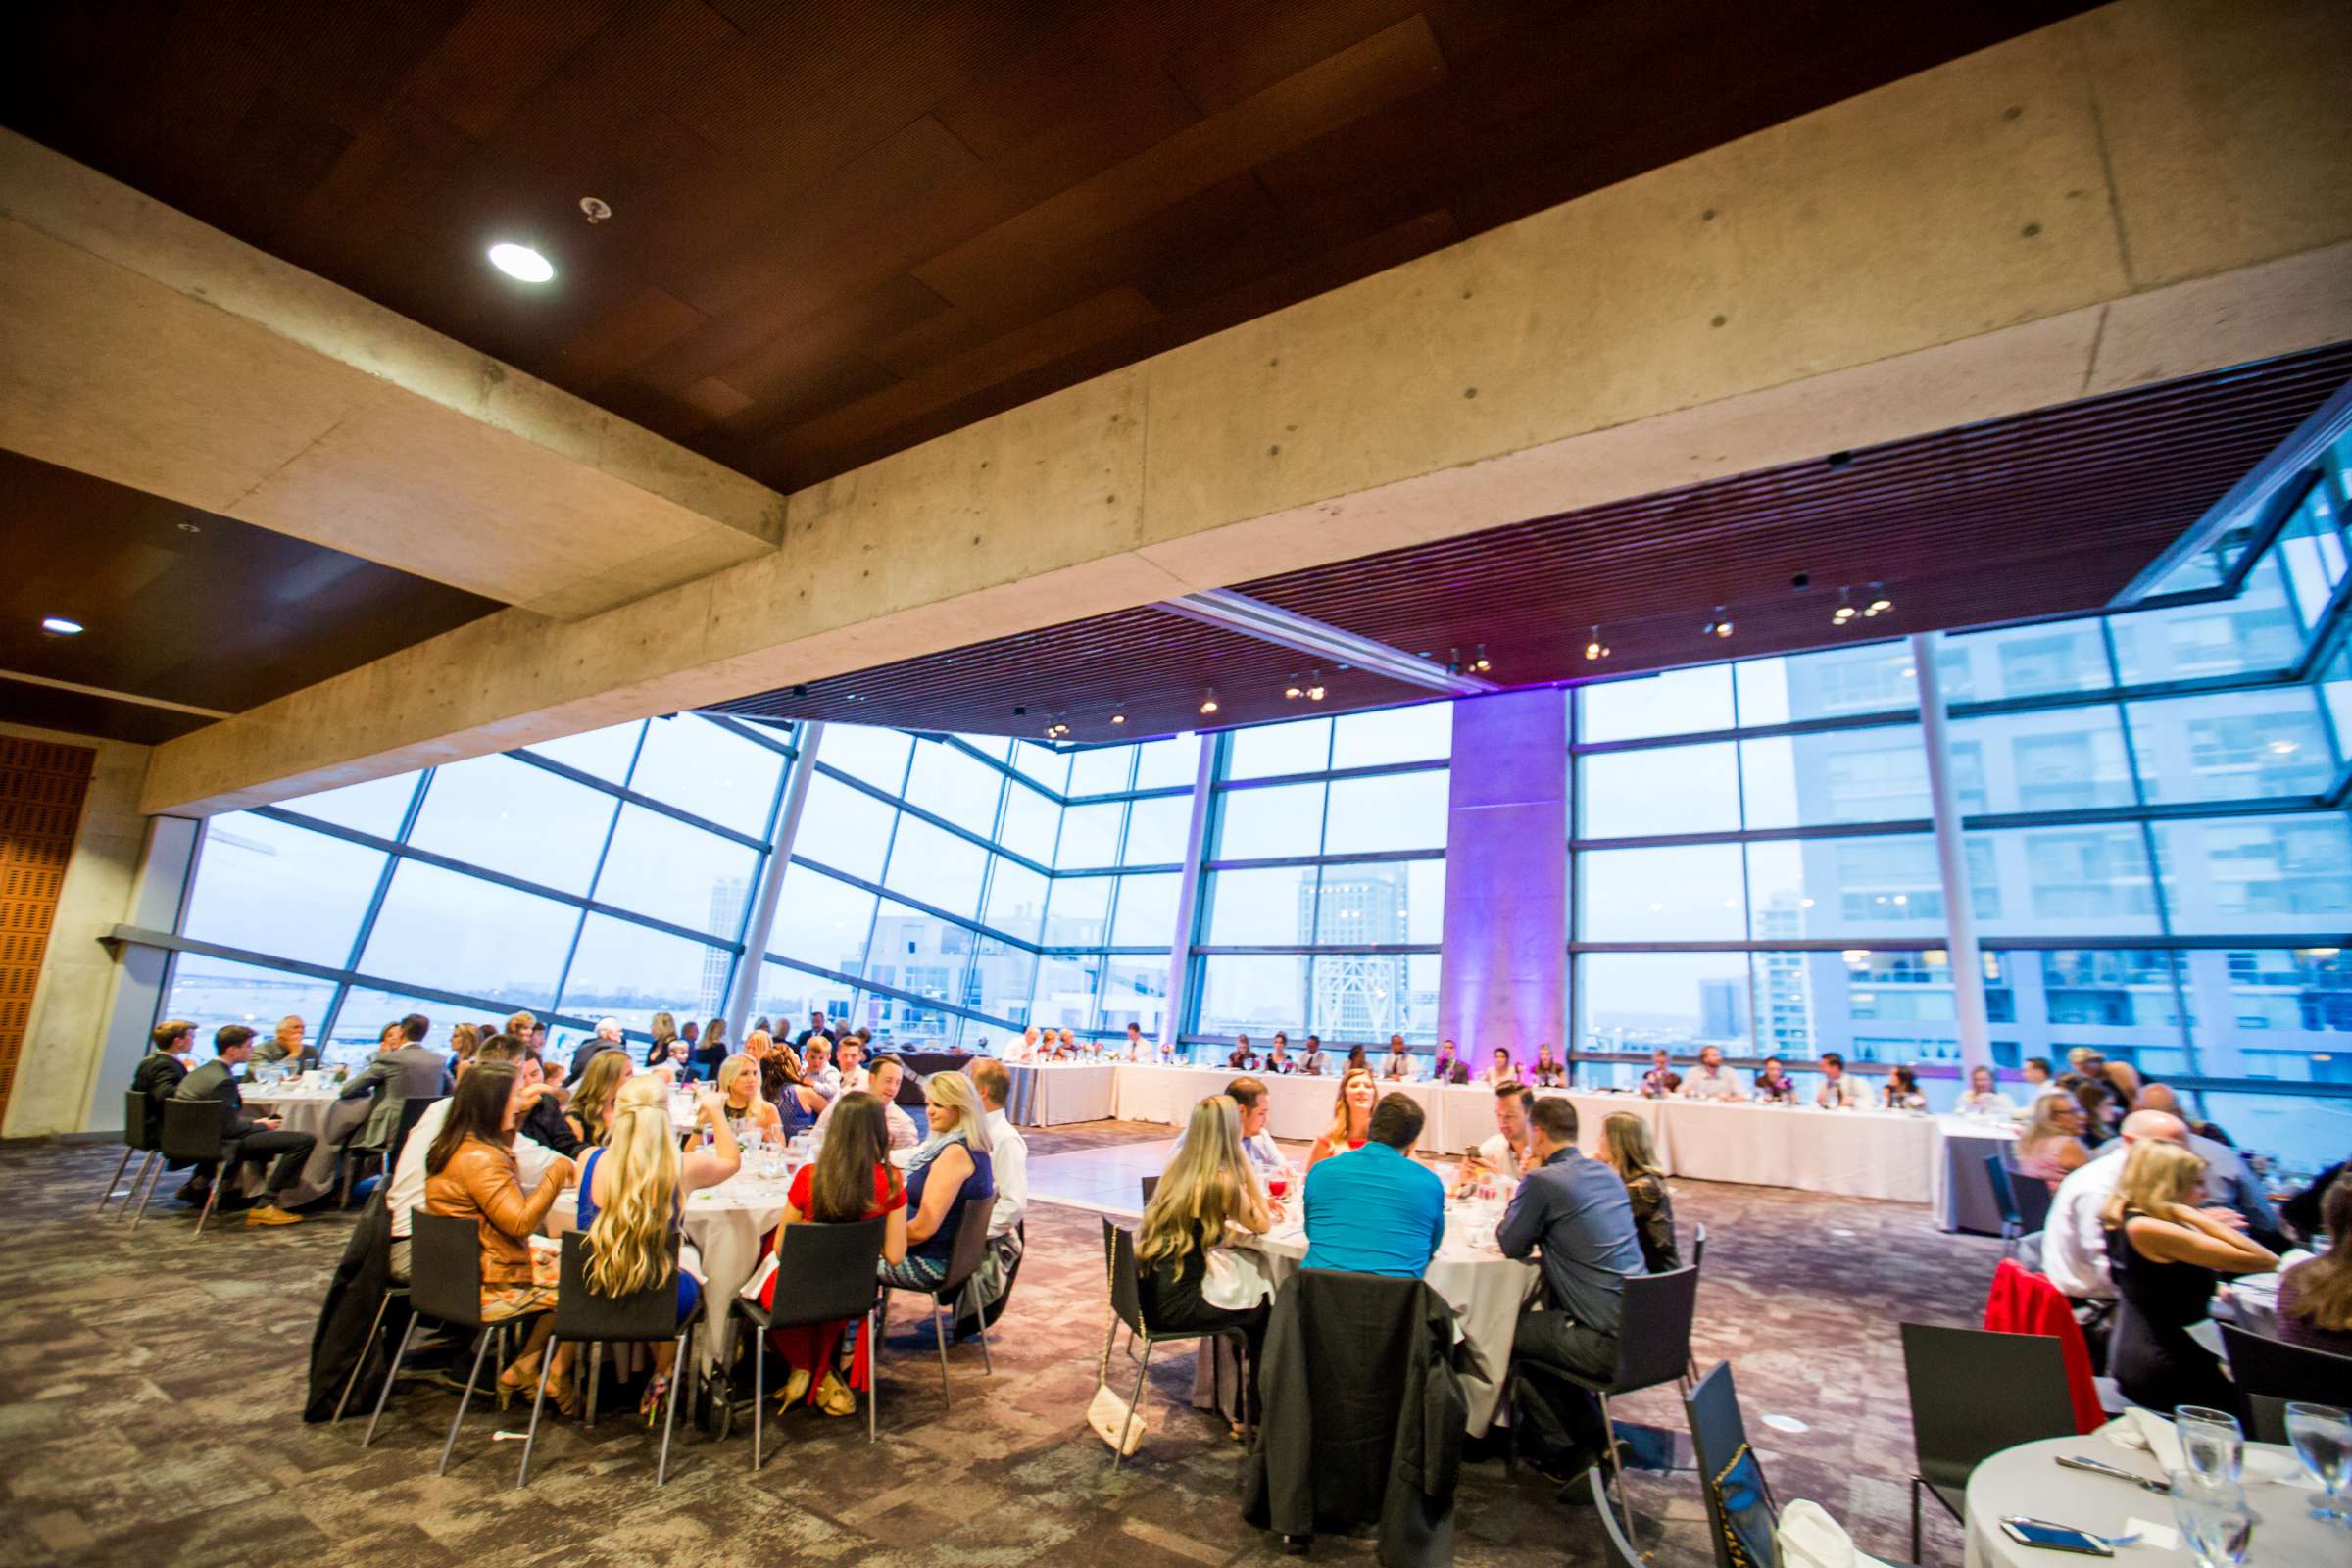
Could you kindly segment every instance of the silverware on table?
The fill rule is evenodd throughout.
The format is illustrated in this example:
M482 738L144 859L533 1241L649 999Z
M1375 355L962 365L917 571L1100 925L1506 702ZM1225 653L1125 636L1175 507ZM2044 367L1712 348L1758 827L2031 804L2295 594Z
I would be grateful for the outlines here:
M2168 1494L2170 1489L2166 1483L2149 1479L2128 1470L2083 1456L2059 1456L2055 1462L2062 1467L2088 1472L2128 1482L2144 1490L2159 1494Z

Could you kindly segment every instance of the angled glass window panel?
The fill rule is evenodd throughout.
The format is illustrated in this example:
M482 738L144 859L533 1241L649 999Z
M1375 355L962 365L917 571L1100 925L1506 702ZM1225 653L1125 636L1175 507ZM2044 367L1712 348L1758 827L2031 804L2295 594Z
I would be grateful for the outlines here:
M1058 796L1068 793L1066 788L1070 769L1070 755L1033 742L1015 741L1012 751L1012 763L1019 771Z
M471 1008L450 1003L412 996L399 992L356 987L348 992L324 1054L329 1060L359 1067L374 1054L383 1027L415 1013L424 1016L430 1025L422 1043L434 1052L446 1054L451 1051L454 1026L461 1021L487 1022L484 1012L506 1012L504 1008Z
M918 740L915 746L905 797L906 802L983 837L994 835L998 826L998 807L1005 782L1004 774L945 742Z
M2174 955L2168 951L2094 949L2002 955L2005 968L2028 984L2038 979L2041 1020L2075 1030L2087 1026L2176 1033L2181 1022L2174 970Z
M1444 768L1331 781L1323 853L1332 855L1445 848L1449 795L1449 772Z
M435 772L408 842L418 848L575 895L587 895L619 801L612 796L505 756L493 755L440 767Z
M977 913L988 852L981 847L910 815L901 815L884 883L890 890L959 916L970 917Z
M2337 654L2328 664L2320 680L2320 691L2336 734L2342 736L2352 733L2352 648Z
M762 965L752 1009L755 1016L766 1015L774 1025L773 1032L787 1037L798 1032L811 1011L823 1010L831 1020L845 1017L850 1010L852 992L838 981L770 960Z
M1028 787L1008 782L998 841L1001 847L1042 865L1052 866L1063 808Z
M1034 943L1042 932L1050 885L1048 878L1015 861L998 856L991 869L984 923L1000 932Z
M1886 711L1915 710L1918 704L1917 683L1907 643L1896 642L1832 649L1817 653L1745 662L1735 666L1739 720L1743 727ZM1856 604L1868 605L1868 593L1857 588Z
M1142 789L1192 785L1196 782L1201 740L1199 735L1188 733L1141 744L1137 749L1138 760L1135 788Z
M1740 847L1734 843L1649 849L1589 852L1578 856L1577 877L1582 910L1577 937L1587 941L1741 941L1745 930Z
M2314 689L2298 684L2264 691L2231 693L2129 704L2133 752L2149 803L2246 800L2322 794L2331 786L2339 767Z
M2118 710L2108 704L2082 707L1953 719L1950 729L1955 750L1972 748L1973 763L1961 790L1961 809L1968 814L2076 810L2135 805L2130 759Z
M1101 868L1117 864L1119 836L1127 806L1123 803L1112 802L1064 808L1054 864L1057 870Z
M1100 979L1106 960L1096 954L1075 956L1044 956L1039 958L1030 1004L1029 1020L1045 1028L1067 1028L1083 1033L1091 1027Z
M1408 903L1405 940L1417 944L1436 944L1442 941L1445 916L1446 862L1442 858L1405 862L1408 875L1407 891Z
M2342 1159L2348 1131L2352 1131L2352 1098L2342 1098L2340 1088L2323 1098L2317 1093L2257 1093L2204 1090L2195 1097L2204 1116L2223 1126L2239 1147L2266 1154L2278 1171L2314 1175ZM2308 1063L2314 1076L2324 1072L2340 1073L2346 1061L2340 1053L2329 1061ZM2344 1081L2339 1075L2328 1081L2338 1086Z
M1737 953L1675 953L1667 954L1587 954L1578 958L1580 1052L1645 1053L1663 1048L1682 1060L1694 1057L1700 1042L1721 1044L1731 1055L1747 1054L1745 1044L1753 1035L1748 955Z
M1012 743L1009 737L962 733L958 733L956 738L985 756L999 761L1006 761Z
M1592 743L1726 730L1735 726L1732 665L1715 664L1621 680L1600 682L1576 688L1578 741Z
M2141 612L2110 617L2108 624L2115 641L2120 673L2127 686L2288 668L2299 655L2303 637L2274 560L2258 564L2234 600Z
M1190 794L1132 801L1120 863L1127 865L1182 864L1185 859L1193 804Z
M2156 933L2160 928L2153 882L2140 827L2133 823L2060 827L1969 831L1966 835L1979 901L1979 916L1990 933L2041 936L2086 935L2131 936ZM1984 910L1986 881L1995 889L1990 915Z
M1218 792L1213 859L1230 859L1307 856L1321 854L1325 785L1319 782Z
M2334 504L2325 483L2314 486L2305 497L2275 547L2304 625L2316 627L2347 570L2346 551Z
M1412 869L1423 862L1373 862L1353 864L1327 864L1322 868L1314 939L1315 943L1352 946L1403 944L1412 940Z
M1199 958L1200 993L1194 1032L1219 1037L1247 1031L1262 1041L1278 1029L1286 1029L1296 1042L1307 1031L1311 1003L1308 958L1302 955L1220 955ZM1325 1030L1327 1047L1332 1043L1333 1031Z
M2341 930L2352 911L2352 820L2337 811L2304 814L2212 818L2159 823L2154 829L2173 930L2180 935L2299 934Z
M194 885L179 933L200 940L320 964L343 966L387 859L383 853L245 812L219 815L207 822Z
M2346 1055L2352 1033L2352 965L2341 948L2276 948L2187 951L2177 956L2186 977L2197 1055L2194 1070L2209 1077L2352 1083L2352 1062Z
M654 1013L668 1010L681 1019L692 1013L707 1018L724 1011L730 956L722 951L608 916L591 913L583 927L562 1002L562 1010L585 1017L616 1016L629 1031L647 1031Z
M820 772L811 777L793 846L793 853L868 881L879 881L897 813L892 807ZM824 745L829 747L831 730Z
M967 1008L994 1018L1010 1020L1015 1032L1026 1023L1037 964L1036 955L992 938L978 938L964 984L963 1003ZM1003 1027L967 1020L961 1037L967 1050L976 1044L976 1032L1001 1041L1006 1032Z
M552 740L533 743L527 750L572 768L615 784L625 784L638 747L639 737L648 721L638 720Z
M1053 880L1042 945L1054 948L1103 947L1114 878L1106 877L1060 877Z
M395 838L422 773L411 772L321 792L280 803L284 809L388 839Z
M1940 688L1947 705L2103 690L2114 684L2099 619L2091 618L2010 628L1946 637L1937 666Z
M1153 957L1126 956L1108 958L1103 971L1100 1007L1095 1027L1101 1033L1121 1033L1129 1022L1137 1023L1147 1043L1157 1040L1161 1032L1167 1004L1168 979L1166 955Z
M850 974L859 973L877 899L874 895L796 862L787 868L768 948L772 954L815 967Z
M1746 827L1753 829L1923 819L1933 814L1920 726L1907 724L1766 738L1741 742L1740 765L1746 806Z
M1835 954L1836 965L1813 965L1816 1024L1834 1039L1846 1019L1881 1028L1888 1024L1951 1024L1957 1016L1955 982L1947 951L1877 951L1853 949ZM1862 1054L1862 1059L1936 1059L1936 1053L1923 1049L1929 1041L1943 1043L1955 1033L1949 1027L1923 1031L1915 1040L1891 1042L1899 1048L1890 1054L1877 1052Z
M958 1005L977 936L971 929L886 900L877 914L863 977L875 985L893 987L942 1008Z
M1335 719L1331 766L1338 769L1446 759L1450 753L1452 702L1437 701L1396 708L1338 715Z
M268 1037L283 1017L294 1014L306 1020L306 1038L315 1049L320 1046L318 1032L335 990L332 983L283 971L249 965L192 953L173 955L169 988L157 1018L184 1018L198 1022L198 1057L212 1056L212 1031L224 1024L240 1023ZM381 1024L389 1019L380 1019L366 1032L366 1054L371 1056ZM333 1054L330 1049L321 1053L329 1062L353 1063L352 1056Z
M898 731L868 726L832 723L826 726L818 748L818 762L894 796L902 795L913 743L912 737Z
M1433 975L1426 1004L1416 1005L1413 958L1402 955L1323 955L1312 957L1308 1027L1328 1042L1385 1042L1392 1033L1403 1034L1410 1045L1435 1046L1435 988Z
M1314 941L1313 904L1317 869L1311 865L1210 872L1204 877L1199 942L1207 946L1269 946L1305 945Z
M1945 926L1945 906L1933 837L1925 834L1763 842L1746 846L1751 940L1782 941L1940 936Z
M408 984L423 984L484 998L503 1006L544 1007L553 1004L556 983L581 912L572 906L418 862L405 861L396 868L383 906L357 967L366 974Z
M623 804L593 897L598 902L731 941L741 933L746 904L761 857L752 849L633 804Z
M1180 876L1176 872L1120 877L1109 946L1167 948L1173 940Z
M1074 796L1121 792L1131 787L1136 748L1132 746L1091 747L1072 754L1067 793Z
M741 832L764 839L786 759L782 754L734 733L695 713L682 713L672 718L651 720L630 784L632 790Z
M1733 742L1582 756L1577 760L1581 836L1591 838L1736 831L1741 826L1737 753Z
M1329 764L1332 720L1323 716L1238 729L1232 733L1226 766L1226 777L1242 779L1325 771Z

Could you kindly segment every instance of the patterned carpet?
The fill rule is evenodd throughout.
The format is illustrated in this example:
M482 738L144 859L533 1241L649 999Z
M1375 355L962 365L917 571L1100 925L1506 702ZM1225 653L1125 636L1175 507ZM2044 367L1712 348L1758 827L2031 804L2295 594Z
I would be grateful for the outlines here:
M36 1563L545 1565L798 1561L969 1568L1034 1563L1223 1564L1280 1560L1279 1544L1243 1526L1236 1505L1241 1451L1214 1420L1186 1408L1193 1359L1179 1348L1153 1364L1152 1438L1121 1474L1083 1424L1104 1332L1098 1217L1041 1202L1029 1218L1030 1255L984 1378L976 1346L952 1350L956 1403L944 1411L927 1329L895 1335L883 1361L880 1445L865 1445L862 1424L802 1412L771 1428L767 1468L750 1475L748 1436L719 1445L682 1433L666 1489L653 1487L655 1439L619 1418L544 1430L529 1490L513 1489L518 1446L490 1441L501 1420L476 1403L447 1478L430 1474L456 1396L422 1385L397 1392L375 1447L362 1453L359 1426L305 1427L297 1416L316 1307L349 1225L331 1212L275 1232L231 1225L195 1239L187 1212L161 1200L137 1236L89 1212L119 1150L28 1142L0 1147L0 1562ZM1998 1244L1936 1233L1923 1208L1763 1189L1676 1182L1677 1218L1710 1227L1697 1345L1701 1366L1728 1355L1777 1495L1820 1499L1879 1556L1905 1557L1910 1435L1896 1322L1975 1323ZM1460 1564L1598 1562L1598 1531L1589 1511L1556 1506L1545 1483L1489 1460L1467 1468L1458 1497ZM1660 1565L1711 1562L1694 1476L1637 1473L1630 1486L1644 1547ZM1100 1124L1031 1135L1038 1155L1167 1135L1160 1128ZM1680 1429L1679 1405L1671 1389L1621 1400L1620 1418ZM1315 1560L1369 1560L1370 1536L1317 1542ZM1958 1564L1959 1531L1936 1518L1925 1560ZM1767 1413L1803 1421L1801 1433L1765 1428Z

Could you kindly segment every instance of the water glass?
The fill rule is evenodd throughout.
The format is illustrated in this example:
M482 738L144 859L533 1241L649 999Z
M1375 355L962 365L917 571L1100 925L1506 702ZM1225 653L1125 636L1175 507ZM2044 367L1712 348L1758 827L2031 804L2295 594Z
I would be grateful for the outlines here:
M2176 1522L2199 1568L2239 1568L2246 1562L2254 1518L2236 1483L2212 1481L2184 1470L2170 1473L2169 1487Z
M2337 1503L2337 1492L2352 1471L2352 1412L2332 1406L2299 1402L2286 1405L2286 1428L2290 1443L2303 1465L2322 1486L2326 1500L2310 1511L2310 1517L2352 1527L2352 1517Z
M2176 1428L2188 1471L2209 1482L2236 1485L2242 1476L2243 1433L2236 1418L2224 1410L2183 1404L2175 1410Z

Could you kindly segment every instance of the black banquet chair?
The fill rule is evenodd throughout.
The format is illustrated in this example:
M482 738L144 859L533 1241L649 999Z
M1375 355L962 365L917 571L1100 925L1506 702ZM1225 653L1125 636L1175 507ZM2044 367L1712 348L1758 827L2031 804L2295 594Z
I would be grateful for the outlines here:
M949 1322L958 1314L949 1308L969 1290L986 1250L987 1234L994 1206L994 1198L968 1199L962 1203L946 1276L935 1292L907 1286L888 1286L888 1290L915 1292L931 1297L931 1314L939 1348L944 1400L952 1407L947 1348ZM875 1349L877 1355L887 1324L887 1290L878 1310ZM979 1332L985 1373L993 1375L993 1361L988 1333Z
M591 1366L605 1345L674 1343L673 1369L665 1403L662 1440L657 1466L657 1487L664 1486L680 1393L691 1376L690 1350L700 1308L681 1322L678 1313L678 1236L674 1231L669 1239L670 1269L654 1285L618 1298L596 1293L586 1278L586 1234L573 1231L561 1238L561 1280L552 1330L543 1354L516 1480L517 1490L526 1487L556 1348L566 1342L587 1344Z
M217 1167L205 1202L199 1213L195 1234L200 1236L225 1183L236 1178L237 1167L230 1162L234 1148L225 1145L222 1136L222 1109L220 1101L171 1101L165 1102L160 1144L165 1163L212 1164ZM133 1218L134 1231L145 1207L142 1200L141 1214Z
M152 1169L161 1158L152 1102L145 1093L127 1090L124 1096L123 1152L101 1194L95 1212L103 1214L109 1201L120 1196L122 1200L117 1216L131 1210L144 1182L152 1187L152 1179L161 1179ZM143 1155L126 1191L116 1191L134 1153Z
M1963 1520L1965 1489L1970 1475L1985 1458L2026 1442L2076 1435L2077 1427L2060 1342L2054 1337L1902 1323L1900 1329L1918 1465L1910 1487L1911 1557L1917 1561L1922 1553L1921 1493L1931 1492L1958 1523Z
M386 1369L383 1382L361 1447L369 1446L419 1319L426 1318L472 1331L477 1338L474 1356L435 1474L444 1474L480 1373L483 1356L493 1339L501 1346L500 1364L504 1364L508 1330L511 1320L489 1325L481 1318L481 1254L477 1222L465 1216L435 1215L419 1211L412 1215L410 1317Z
M878 1377L878 1289L875 1278L887 1230L886 1218L845 1223L801 1222L783 1228L770 1308L739 1296L732 1308L748 1321L755 1345L754 1473L762 1465L765 1398L764 1362L767 1331L862 1319L867 1336L868 1378L867 1402L869 1444L876 1440Z
M1142 1347L1129 1408L1139 1416L1151 1352L1155 1345L1222 1339L1234 1344L1241 1366L1239 1389L1248 1390L1250 1374L1246 1337L1235 1329L1159 1330L1151 1323L1142 1305L1134 1232L1104 1217L1102 1221L1108 1276L1112 1322L1106 1326L1105 1357L1118 1326L1127 1327L1132 1345ZM1123 1464L1126 1433L1122 1432L1120 1444L1114 1446L1114 1471ZM1247 1395L1243 1396L1243 1416L1248 1417Z
M2230 1375L2240 1392L2293 1401L2317 1402L2352 1409L2352 1357L2284 1343L2230 1323L2219 1324Z
M1983 1162L1996 1209L2001 1218L2002 1257L2014 1257L2019 1241L2026 1233L2009 1168L2001 1153L1990 1153L1984 1156Z

